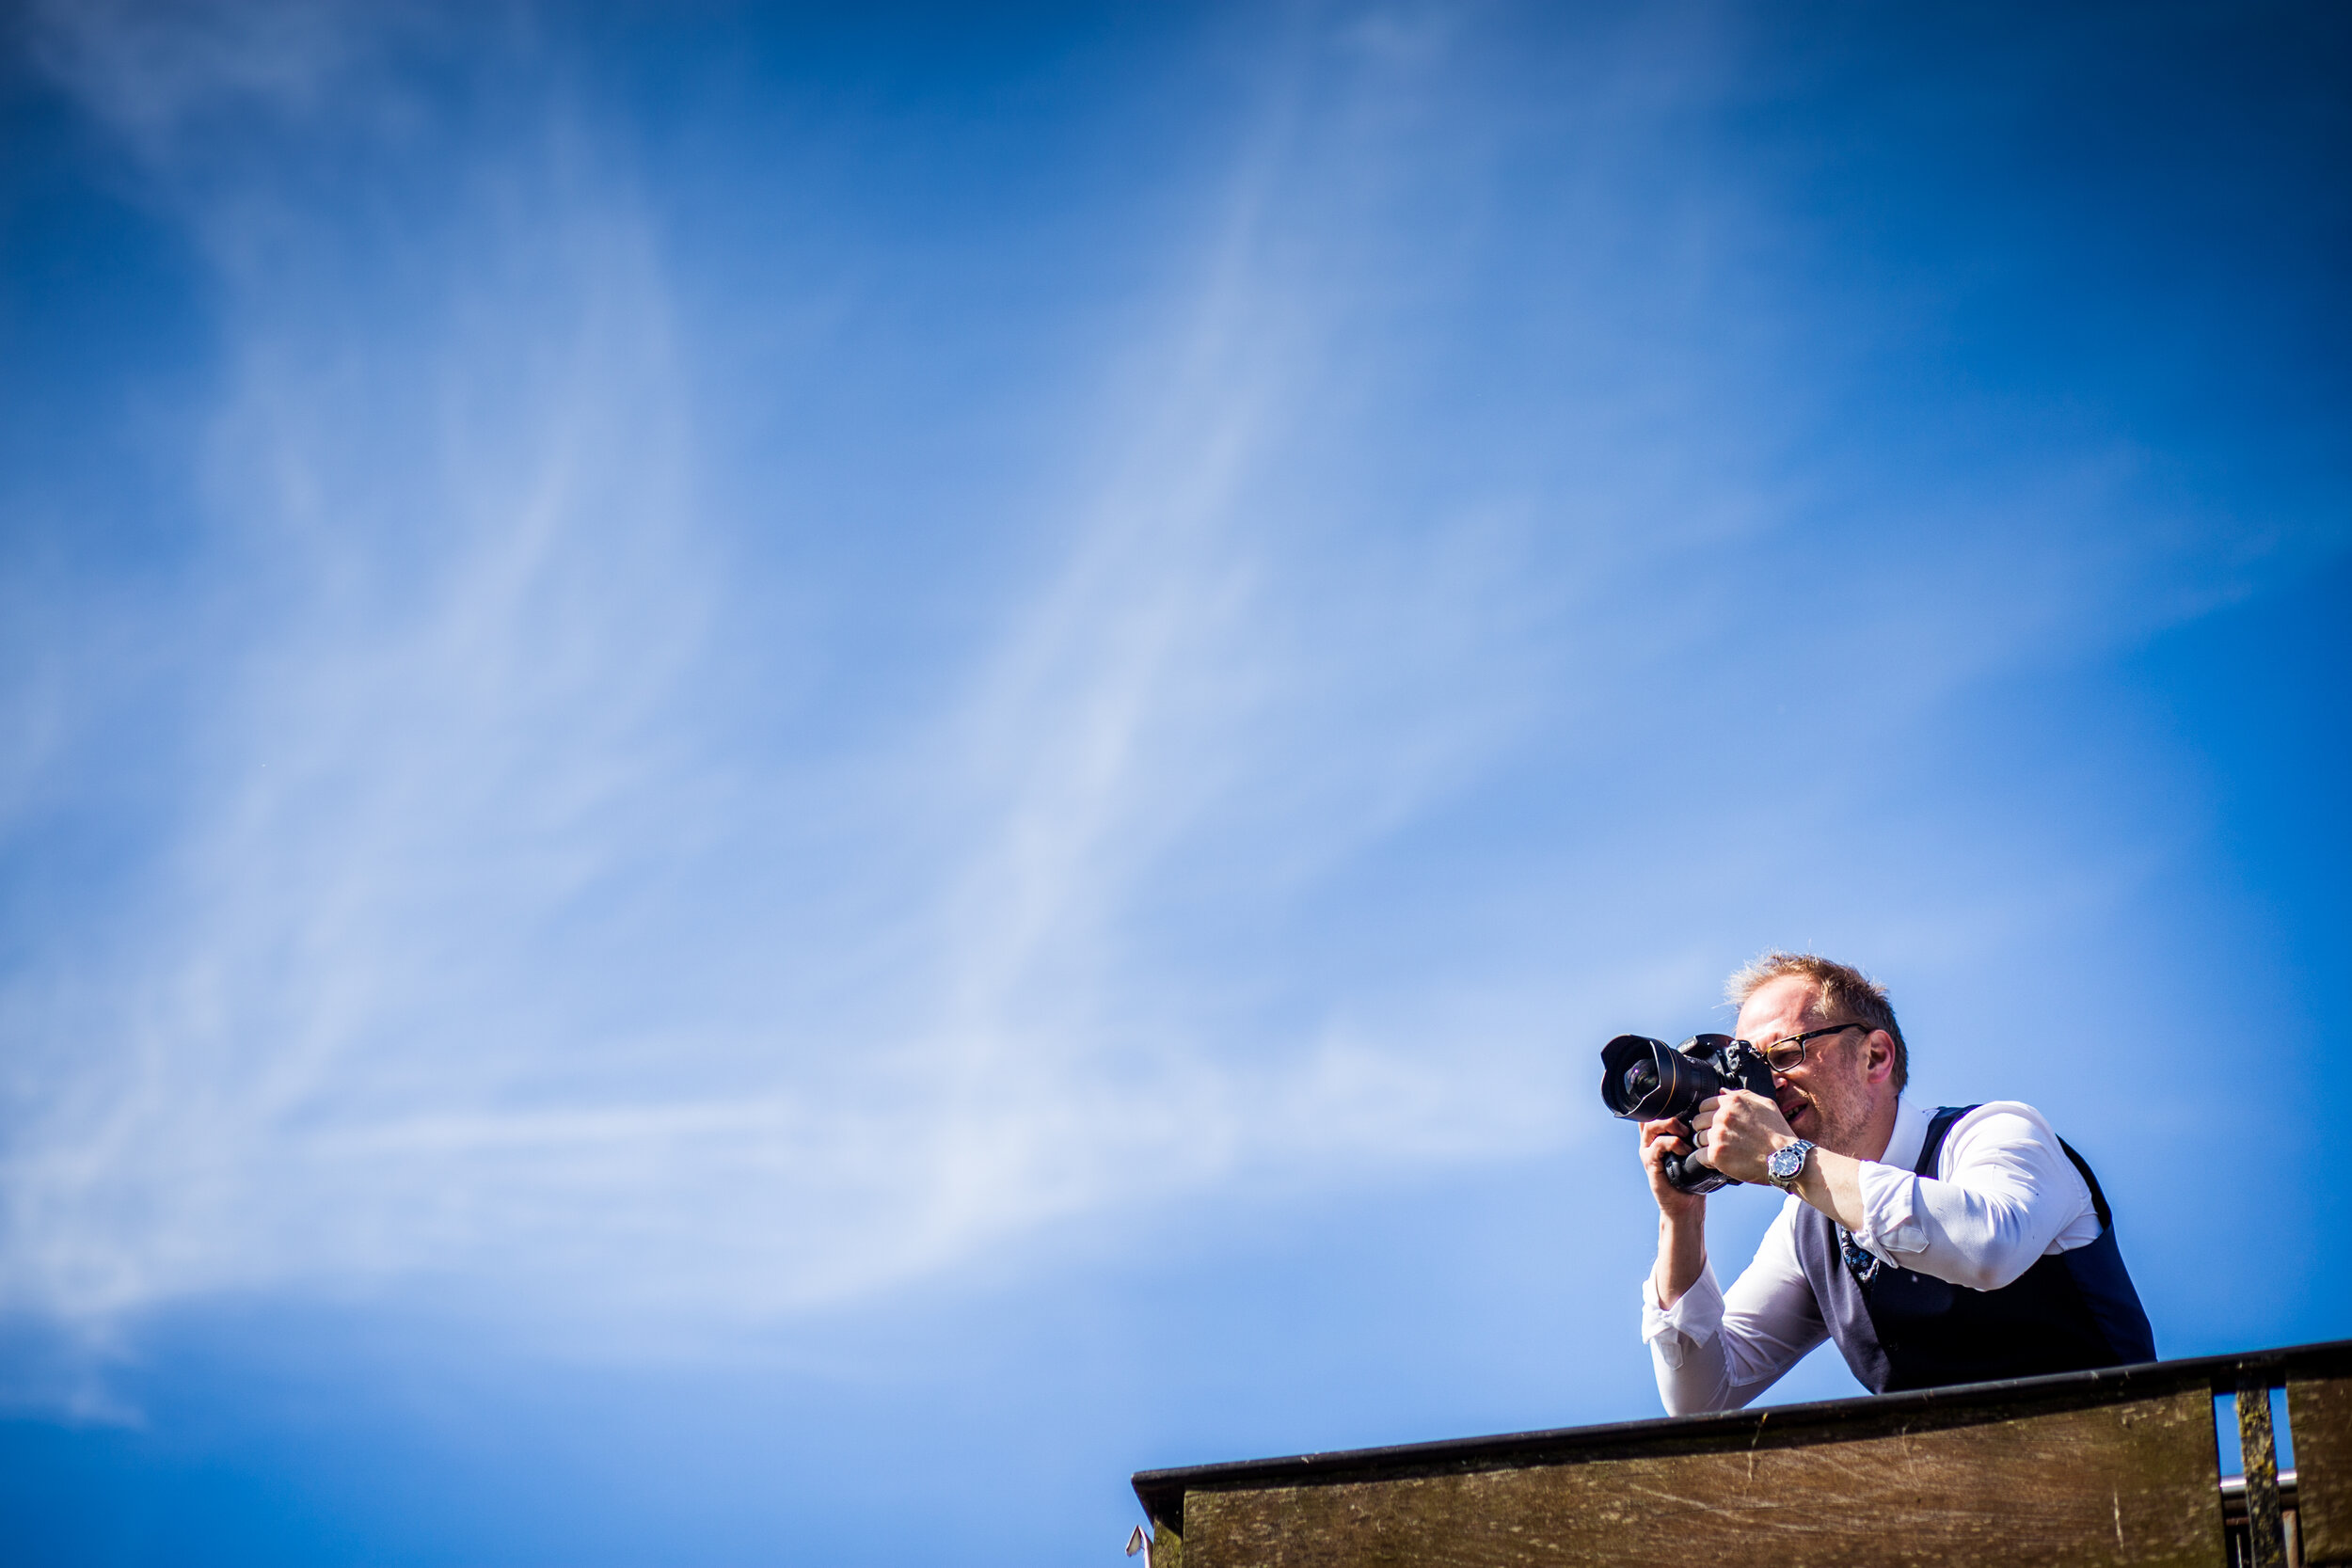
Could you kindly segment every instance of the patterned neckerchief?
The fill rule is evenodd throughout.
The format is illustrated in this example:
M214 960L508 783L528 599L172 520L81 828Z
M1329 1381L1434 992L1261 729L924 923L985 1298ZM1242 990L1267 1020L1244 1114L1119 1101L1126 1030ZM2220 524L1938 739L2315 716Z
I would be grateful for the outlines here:
M1836 1227L1841 1252L1845 1264L1857 1282L1867 1286L1873 1280L1881 1269L1883 1260L1857 1243L1850 1231L1841 1225Z

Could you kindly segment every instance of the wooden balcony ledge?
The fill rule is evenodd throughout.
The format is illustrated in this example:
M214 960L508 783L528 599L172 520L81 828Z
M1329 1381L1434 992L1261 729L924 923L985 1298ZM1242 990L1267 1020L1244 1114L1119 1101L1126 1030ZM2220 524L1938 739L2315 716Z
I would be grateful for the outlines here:
M1978 1565L2196 1564L2200 1568L2294 1568L2352 1562L2352 1340L1780 1407L1138 1472L1133 1486L1152 1524L1151 1568L1486 1568L1654 1564L1658 1568L1974 1568ZM2244 1475L2220 1476L2214 1399L2236 1394ZM2285 1388L2295 1469L2280 1474L2267 1390Z

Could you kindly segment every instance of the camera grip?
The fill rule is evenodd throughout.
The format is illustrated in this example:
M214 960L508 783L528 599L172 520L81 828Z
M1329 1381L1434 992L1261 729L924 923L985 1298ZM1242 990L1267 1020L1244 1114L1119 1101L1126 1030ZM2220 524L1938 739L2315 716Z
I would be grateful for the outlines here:
M1703 1196L1739 1182L1697 1160L1696 1154L1667 1153L1661 1164L1669 1185L1681 1192L1694 1196Z

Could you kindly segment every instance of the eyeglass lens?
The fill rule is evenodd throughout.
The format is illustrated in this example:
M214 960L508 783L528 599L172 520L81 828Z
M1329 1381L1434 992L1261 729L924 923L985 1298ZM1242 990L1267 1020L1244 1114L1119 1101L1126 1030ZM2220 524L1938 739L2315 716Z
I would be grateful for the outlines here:
M1806 1032L1761 1048L1761 1053L1772 1070L1786 1073L1802 1064L1805 1056L1806 1042L1813 1038L1836 1035L1850 1029L1864 1028L1867 1026L1850 1022Z

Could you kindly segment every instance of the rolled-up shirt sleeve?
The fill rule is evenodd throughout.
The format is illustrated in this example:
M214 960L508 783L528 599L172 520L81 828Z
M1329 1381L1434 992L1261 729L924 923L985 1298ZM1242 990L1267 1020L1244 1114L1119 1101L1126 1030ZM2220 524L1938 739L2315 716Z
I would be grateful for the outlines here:
M1793 1197L1773 1220L1754 1260L1726 1292L1721 1289L1710 1263L1692 1288L1668 1307L1658 1306L1651 1278L1643 1280L1643 1337L1649 1343L1661 1401L1670 1415L1741 1407L1767 1389L1825 1338L1825 1328L1796 1256L1791 1220Z
M1971 1289L1989 1291L2010 1284L2044 1255L2095 1239L2099 1228L2089 1188L2045 1120L2028 1105L1995 1101L1980 1106L1954 1126L1938 1159L1939 1178L1926 1178L1891 1164L1865 1163L1859 1175L1865 1224L1853 1233L1857 1242L1887 1262Z

